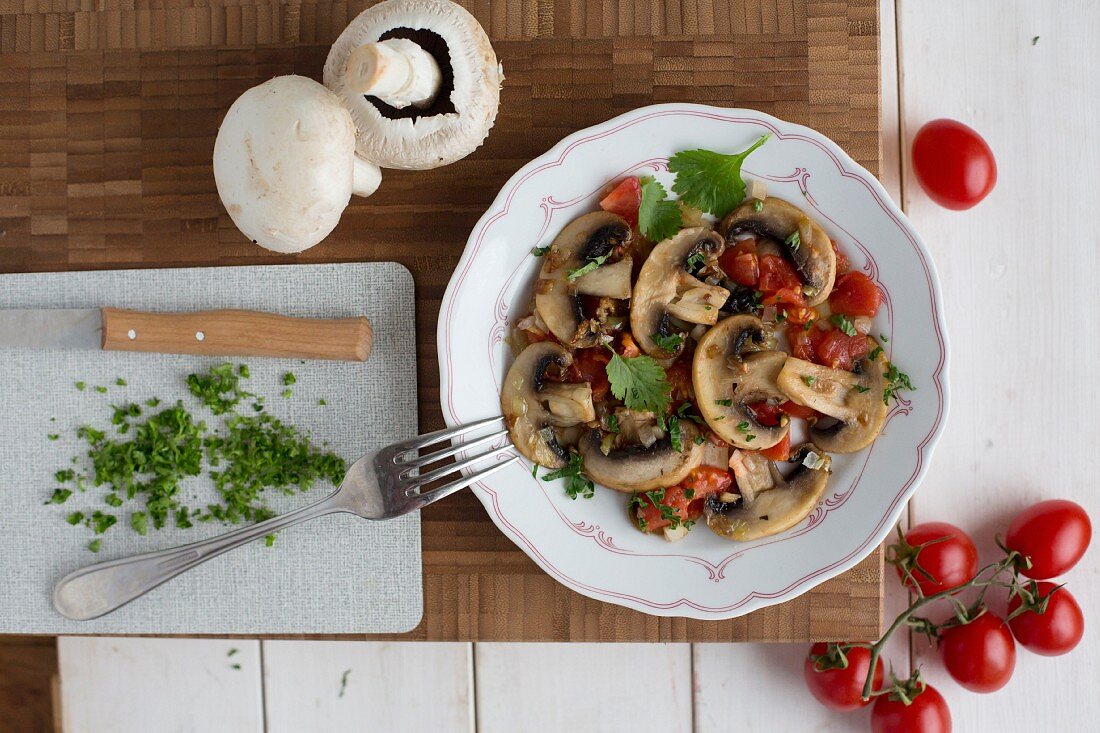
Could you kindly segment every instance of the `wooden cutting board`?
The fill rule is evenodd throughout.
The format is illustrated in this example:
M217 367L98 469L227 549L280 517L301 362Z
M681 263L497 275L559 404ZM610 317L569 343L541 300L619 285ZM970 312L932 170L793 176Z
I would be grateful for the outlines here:
M469 158L445 168L424 172L385 171L381 190L369 199L355 199L327 242L295 258L268 254L240 236L217 200L210 155L219 119L240 92L274 75L296 73L319 79L328 44L368 2L279 2L272 0L0 0L0 270L11 272L102 268L395 260L411 268L416 282L421 431L441 428L435 328L442 293L473 226L510 174L570 132L651 102L684 101L755 108L826 133L869 170L879 170L878 16L875 0L685 0L663 3L656 0L473 0L465 3L488 30L507 75L497 123L486 144ZM422 624L404 639L673 641L789 640L874 637L882 626L882 551L849 572L788 603L723 623L656 618L584 598L551 580L496 530L472 495L464 493L423 512L425 612Z

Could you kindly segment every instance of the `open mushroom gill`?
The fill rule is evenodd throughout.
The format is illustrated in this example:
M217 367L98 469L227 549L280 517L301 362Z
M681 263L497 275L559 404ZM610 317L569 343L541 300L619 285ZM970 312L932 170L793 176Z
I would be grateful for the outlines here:
M382 34L378 40L383 41L397 38L411 40L433 57L439 67L441 74L440 89L429 107L423 108L412 105L399 110L373 96L365 95L364 98L376 107L383 116L389 119L423 118L456 112L451 96L454 88L454 76L449 49L445 40L438 34L426 29L396 28Z

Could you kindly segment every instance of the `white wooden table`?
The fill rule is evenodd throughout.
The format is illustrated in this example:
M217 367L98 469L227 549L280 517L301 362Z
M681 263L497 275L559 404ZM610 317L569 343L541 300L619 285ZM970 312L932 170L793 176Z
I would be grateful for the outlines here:
M1100 290L1100 243L1091 219L1100 200L1100 1L882 0L881 20L885 183L931 247L942 280L952 349L953 405L929 475L909 509L909 521L947 520L971 531L983 552L993 555L993 538L1016 509L1041 498L1072 497L1100 521L1100 502L1091 472L1097 436ZM148 731L250 732L365 731L865 731L868 713L831 714L805 693L800 672L805 645L647 645L286 642L64 638L59 641L63 727L66 733ZM1020 650L1015 676L1004 690L983 696L967 693L951 681L924 642L900 639L890 658L898 671L918 663L949 700L957 731L1100 731L1100 698L1093 688L1100 665L1100 638L1095 621L1100 604L1100 552L1094 547L1067 578L1089 621L1082 644L1068 657L1047 660ZM908 144L919 125L936 117L954 117L980 130L998 155L999 185L977 209L959 214L941 209L924 197L908 166ZM890 587L887 614L895 615L903 602L899 587Z

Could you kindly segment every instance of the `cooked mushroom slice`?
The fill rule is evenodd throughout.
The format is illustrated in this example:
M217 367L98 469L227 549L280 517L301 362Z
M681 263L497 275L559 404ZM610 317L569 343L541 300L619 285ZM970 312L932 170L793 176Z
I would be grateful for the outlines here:
M575 281L576 293L581 294L607 297L625 300L631 298L631 277L633 265L633 259L629 256L625 256L616 263L603 265L588 273L579 277Z
M614 414L618 428L617 442L626 445L640 444L648 448L666 434L657 423L656 415L652 412L635 410L624 407L615 408Z
M775 478L771 466L771 462L758 451L735 450L729 461L729 467L733 471L737 489L744 501L752 502L757 494L775 487Z
M552 365L564 370L573 362L568 351L553 342L540 342L528 346L517 358L507 373L501 396L501 405L512 442L524 456L544 467L559 468L567 464L567 453L560 443L554 426L574 424L582 421L573 419L586 407L576 401L585 399L580 392L558 392L559 387L545 381L546 372ZM587 408L591 410L591 394L589 390ZM550 403L550 408L544 406L544 402ZM562 385L569 388L576 385Z
M814 444L824 450L836 453L850 453L860 450L873 442L883 428L888 409L883 399L886 384L884 374L885 356L879 351L875 360L866 357L859 363L857 373L833 369L790 357L779 374L778 382L781 389L793 401L829 416L832 420L819 420L810 428L810 437Z
M798 464L793 473L784 479L772 463L768 467L774 485L762 489L750 498L743 490L741 498L731 502L723 502L719 496L711 495L704 504L704 514L708 527L718 535L736 541L750 541L778 533L795 526L807 516L817 504L825 490L830 472L830 458L813 452L812 446L805 444L792 451L791 461Z
M572 221L558 234L544 258L535 296L536 310L549 329L561 342L577 347L598 345L599 324L588 324L582 329L583 316L578 295L577 282L585 276L570 282L569 273L581 269L588 263L610 255L618 246L629 244L632 235L630 227L622 218L612 213L600 211L584 215ZM594 295L608 295L612 297L610 292L588 292ZM594 274L603 268L595 268Z
M551 414L549 422L554 425L565 427L595 421L595 411L592 399L592 391L590 383L557 383L544 385L540 393L540 399L546 402L547 408Z
M677 335L669 320L671 316L687 322L708 325L716 323L721 309L729 295L727 289L701 281L689 273L688 257L696 253L712 258L720 255L724 247L721 237L702 227L693 227L682 230L675 236L656 245L643 265L633 290L630 319L633 337L644 352L658 358L669 358L682 351L682 344L672 351L659 347L655 341Z
M641 445L612 449L606 455L601 449L601 433L597 430L591 430L580 440L579 451L583 458L585 472L593 481L615 490L625 492L646 491L662 487L674 486L684 480L692 470L700 464L703 456L703 447L694 441L697 431L690 423L681 423L681 450L675 450L668 435L647 448Z
M780 249L793 263L803 282L809 305L816 305L825 301L832 289L836 274L836 260L829 235L800 209L784 200L768 196L763 202L747 200L728 215L720 226L727 243L742 234L749 233L772 240L778 244Z
M709 330L697 346L692 364L692 380L699 409L708 426L721 438L737 447L756 450L774 446L787 434L788 425L765 426L760 424L748 406L762 402L778 404L787 399L775 382L787 357L783 352L774 350L774 340L758 318L747 314L727 318Z

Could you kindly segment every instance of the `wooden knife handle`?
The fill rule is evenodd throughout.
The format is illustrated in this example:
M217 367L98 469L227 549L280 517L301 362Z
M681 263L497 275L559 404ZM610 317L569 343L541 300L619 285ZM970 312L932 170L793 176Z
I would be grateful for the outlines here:
M372 347L372 330L367 318L323 319L298 318L245 310L221 310L186 313L151 313L103 307L103 350L218 356L250 356L355 361L366 361Z

